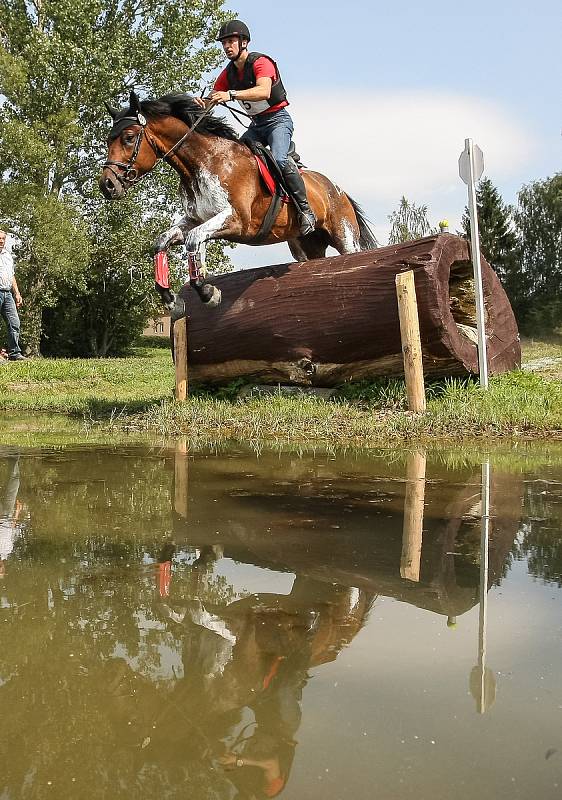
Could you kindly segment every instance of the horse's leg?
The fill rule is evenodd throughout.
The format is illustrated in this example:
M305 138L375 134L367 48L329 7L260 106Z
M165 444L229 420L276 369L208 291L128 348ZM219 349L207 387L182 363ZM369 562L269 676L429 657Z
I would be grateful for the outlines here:
M227 233L226 222L232 215L232 208L228 206L205 222L194 227L186 234L185 242L188 253L188 259L190 270L190 284L197 292L201 300L210 307L216 307L221 301L221 294L218 288L205 281L202 268L201 257L207 241L221 236Z
M175 295L170 289L169 278L169 266L167 252L167 248L172 245L183 243L185 238L182 228L182 224L187 222L184 217L177 225L173 226L158 237L153 249L154 257L155 287L160 296L165 307L169 309L171 313L172 319L177 319L185 315L185 305L183 300Z
M293 239L287 241L290 251L294 259L298 262L302 262L308 260L307 256L302 247L299 239Z
M342 193L340 195L340 208L333 211L330 216L330 244L337 250L340 255L355 253L361 251L361 246L360 242L361 234L355 213L351 204L346 195Z
M201 239L198 244L193 245L193 239L190 235L192 231L204 226L194 226L194 221L186 215L175 225L160 235L156 241L154 249L155 286L164 304L170 311L173 320L185 316L185 305L184 300L171 291L169 283L169 268L167 252L168 247L178 244L186 243L188 251L188 263L190 284L197 292L201 300L210 307L215 307L220 303L221 297L220 290L204 280L205 239Z
M327 232L318 228L316 231L306 236L288 240L289 249L294 258L300 262L325 257L327 247L331 243L330 238Z
M187 255L190 285L197 293L203 303L210 307L215 307L221 303L221 292L217 287L205 281L205 266L206 242L202 242L199 246L198 250L194 252L188 250Z

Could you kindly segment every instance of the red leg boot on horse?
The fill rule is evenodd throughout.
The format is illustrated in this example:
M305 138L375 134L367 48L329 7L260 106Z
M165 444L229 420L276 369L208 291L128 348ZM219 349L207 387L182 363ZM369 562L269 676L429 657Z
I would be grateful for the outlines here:
M160 295L165 306L171 313L172 322L185 316L185 304L182 298L178 296L170 290L169 279L169 266L167 253L165 250L155 251L154 258L155 284L156 289ZM221 301L221 293L218 288L205 281L204 259L201 252L194 253L188 252L187 259L190 286L196 291L202 302L210 308L218 306Z
M204 248L194 253L190 252L187 253L190 286L195 289L203 303L210 308L218 306L221 301L221 293L220 289L205 281Z
M185 304L183 300L170 290L169 277L169 269L168 256L165 250L155 251L154 258L155 287L160 296L165 307L170 311L172 322L185 316Z

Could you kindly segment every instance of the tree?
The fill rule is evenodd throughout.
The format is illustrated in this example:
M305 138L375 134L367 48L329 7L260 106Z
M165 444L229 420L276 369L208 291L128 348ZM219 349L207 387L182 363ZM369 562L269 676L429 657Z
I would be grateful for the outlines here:
M203 73L217 66L222 55L213 43L215 31L226 18L219 0L121 0L0 0L0 94L6 98L0 109L0 212L4 225L19 236L18 274L26 296L25 338L36 350L40 340L43 309L54 305L61 291L80 291L86 286L85 273L99 270L99 224L95 221L104 203L94 186L105 149L104 141L108 126L103 100L122 105L131 85L142 86L147 94L155 97L167 91L194 91ZM150 205L143 202L147 187L135 193L145 227L170 210L170 179L159 182L157 192L152 191ZM134 264L140 242L122 240L123 255Z
M89 357L104 357L124 354L135 343L146 324L147 316L155 317L162 313L161 301L155 292L151 252L154 239L164 226L164 220L159 217L145 218L143 206L133 194L129 193L120 202L104 203L90 222L92 243L88 265L80 286L68 285L61 288L55 304L44 313L41 346L41 352L46 355ZM230 267L222 243L214 242L209 245L207 263L209 270L215 273ZM178 251L170 251L171 281L173 286L184 282L185 270Z
M142 208L135 196L129 193L121 202L104 204L90 221L91 244L87 270L83 273L81 284L61 287L56 301L43 315L41 350L45 355L78 356L82 357L116 355L124 353L134 342L143 329L148 311L156 309L156 295L153 290L153 274L150 256L150 246L157 232L157 220L143 221Z
M402 196L398 210L391 213L388 218L391 223L391 229L388 242L390 245L421 238L437 232L437 229L432 228L427 217L428 210L426 205L416 206L415 202L410 203L404 196Z
M523 187L518 195L518 205L514 215L519 234L519 242L524 294L522 305L524 313L524 325L535 332L551 331L562 325L562 173L557 173L553 177L531 183Z
M518 249L518 240L513 218L513 209L504 203L497 189L489 178L483 178L478 185L476 193L480 242L483 255L495 270L513 304L517 306L522 296L522 279ZM470 239L470 221L468 209L466 207L461 223L466 237Z

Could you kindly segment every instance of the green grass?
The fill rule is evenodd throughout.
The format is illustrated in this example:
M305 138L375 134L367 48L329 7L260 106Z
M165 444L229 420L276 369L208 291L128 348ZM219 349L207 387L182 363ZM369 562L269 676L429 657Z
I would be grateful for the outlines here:
M411 439L428 440L434 437L461 439L476 436L499 437L508 435L562 437L562 383L549 381L531 373L516 372L492 379L487 393L472 381L450 380L441 385L439 396L429 400L427 413L422 415L381 408L378 402L354 402L344 399L326 401L309 396L283 396L253 397L235 402L213 398L192 397L184 405L166 401L123 423L133 430L157 431L161 435L185 435L193 439L231 438L246 441L270 440L293 441L337 441L357 445L385 446L386 441ZM397 392L395 387L391 394L396 399Z
M239 382L214 393L195 391L184 405L173 401L174 373L169 350L143 346L129 358L80 360L42 359L0 365L0 411L12 413L11 422L2 426L2 440L18 422L14 414L33 414L34 429L46 432L55 429L52 416L39 417L37 412L50 412L76 418L88 437L100 435L110 436L155 434L160 437L185 435L193 442L209 442L227 438L246 442L331 443L376 447L397 440L467 439L471 437L562 438L562 382L534 372L516 372L493 378L486 393L471 379L452 379L431 383L427 386L428 408L424 416L407 412L404 382L396 379L363 382L342 387L329 401L306 395L249 396L237 400ZM558 345L542 346L541 358L557 358Z
M174 371L169 350L145 347L137 349L133 357L108 359L34 359L24 362L7 362L0 364L0 409L24 411L50 411L96 418L145 409L162 400L173 396L174 380Z

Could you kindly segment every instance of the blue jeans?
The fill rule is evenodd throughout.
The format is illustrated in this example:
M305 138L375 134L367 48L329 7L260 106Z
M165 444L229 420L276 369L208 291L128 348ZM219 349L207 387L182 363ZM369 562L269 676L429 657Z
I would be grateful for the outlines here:
M262 114L254 118L250 126L241 137L241 142L256 141L269 146L273 156L279 165L283 169L287 163L287 158L293 132L293 122L287 110L283 108L275 112Z
M19 346L20 322L14 298L10 290L0 290L0 313L6 322L8 335L8 355L12 356L20 354L21 350Z

